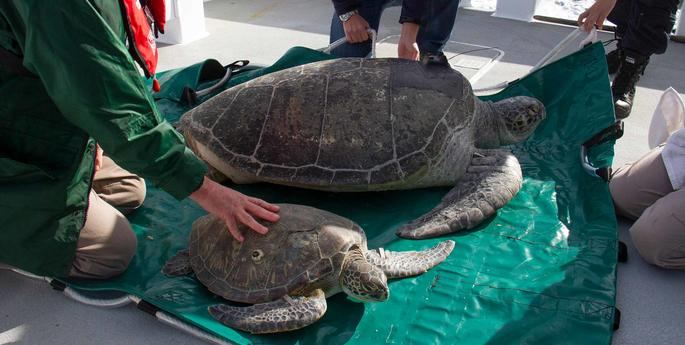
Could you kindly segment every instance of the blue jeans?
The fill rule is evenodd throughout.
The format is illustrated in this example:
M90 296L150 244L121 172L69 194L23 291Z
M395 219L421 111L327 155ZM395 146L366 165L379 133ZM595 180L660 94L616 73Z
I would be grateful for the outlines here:
M441 52L450 37L459 5L459 0L426 0L426 5L417 39L419 50L422 54L429 53L433 54ZM369 24L374 30L378 31L381 15L385 8L398 3L398 1L388 0L364 0L358 9L359 13ZM346 43L333 50L331 54L341 57L367 57L371 50L371 40L353 44ZM345 36L343 25L336 14L334 14L331 23L330 39L331 43Z

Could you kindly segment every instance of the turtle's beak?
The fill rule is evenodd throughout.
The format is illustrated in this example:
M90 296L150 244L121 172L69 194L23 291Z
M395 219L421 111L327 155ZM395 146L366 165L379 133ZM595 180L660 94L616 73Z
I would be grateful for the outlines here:
M381 295L378 300L380 301L384 301L388 299L389 297L389 289L385 289Z

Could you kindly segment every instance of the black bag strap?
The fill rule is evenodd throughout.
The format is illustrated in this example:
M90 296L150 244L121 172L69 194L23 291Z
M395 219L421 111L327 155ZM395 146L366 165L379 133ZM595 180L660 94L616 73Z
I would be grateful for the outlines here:
M193 105L197 104L198 98L206 96L221 88L230 80L234 73L236 73L249 64L249 60L238 60L226 66L221 66L218 62L205 64L200 72L198 83L200 83L219 79L216 83L202 90L195 90L187 86L182 90L181 101L188 104Z
M24 67L23 64L22 58L7 50L4 47L0 46L0 64L1 68L11 73L22 76L27 77L37 77Z

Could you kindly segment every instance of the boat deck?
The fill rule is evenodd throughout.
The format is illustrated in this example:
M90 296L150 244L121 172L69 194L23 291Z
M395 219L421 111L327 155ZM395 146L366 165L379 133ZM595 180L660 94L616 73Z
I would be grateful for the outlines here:
M150 345L201 344L205 342L161 323L131 306L115 309L100 309L79 304L50 289L45 283L29 279L5 270L0 270L0 344L145 344ZM264 0L242 1L216 0L204 4L208 37L183 45L161 46L159 70L182 67L211 57L225 63L247 58L255 63L271 64L289 48L295 46L318 48L327 45L332 6L329 1L313 0ZM479 52L464 53L450 61L472 78L485 66L489 69L479 75L474 87L487 86L521 77L574 28L546 23L528 23L492 17L490 12L461 9L452 36L452 54L468 51L467 47L483 46L489 48ZM629 245L629 262L619 264L617 302L622 314L621 327L614 335L614 345L683 344L685 337L685 272L665 270L646 264L636 253L628 235L629 222L620 220L620 238ZM637 159L648 151L647 132L652 114L662 91L671 86L683 93L685 88L685 45L672 42L667 52L653 58L638 86L633 114L625 122L625 135L616 145L615 166ZM384 13L379 34L385 48L378 50L382 54L392 54L392 38L401 32L397 21L400 8L392 7ZM601 40L609 40L612 34L600 33Z

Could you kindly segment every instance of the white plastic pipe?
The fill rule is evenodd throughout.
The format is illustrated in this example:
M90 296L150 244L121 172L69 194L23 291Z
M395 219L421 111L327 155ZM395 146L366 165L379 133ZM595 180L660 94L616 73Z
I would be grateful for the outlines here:
M561 41L540 60L526 75L526 76L545 66L551 62L555 61L559 54L575 40L583 35L587 36L579 42L578 49L582 48L586 45L598 41L597 30L593 28L590 33L585 32L578 28L570 33L570 34ZM480 92L491 91L506 88L509 83L505 81L498 84L479 88L474 88L474 92Z
M369 57L374 59L376 56L376 50L377 36L376 31L372 29L367 30L371 37L371 51ZM334 49L340 46L346 42L346 37L343 37L333 42L327 47L319 50L325 53L330 53Z

